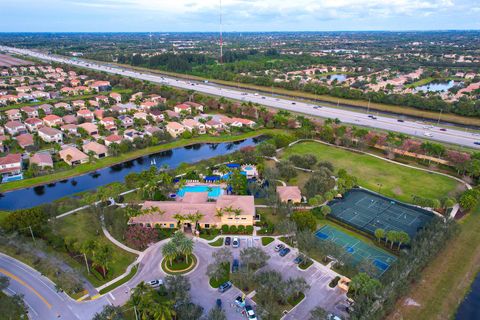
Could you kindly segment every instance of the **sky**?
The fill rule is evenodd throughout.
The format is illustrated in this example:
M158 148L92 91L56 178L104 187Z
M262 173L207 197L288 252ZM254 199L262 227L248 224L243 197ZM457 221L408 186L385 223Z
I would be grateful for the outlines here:
M480 29L480 0L294 0L222 0L223 28L226 32L245 31L349 31L378 30L425 30ZM219 30L220 0L0 0L0 32L180 32L199 31L206 32Z

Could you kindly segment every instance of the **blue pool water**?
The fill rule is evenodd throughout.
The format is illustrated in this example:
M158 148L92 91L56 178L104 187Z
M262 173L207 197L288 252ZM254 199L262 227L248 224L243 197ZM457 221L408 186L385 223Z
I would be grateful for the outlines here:
M220 187L216 186L206 186L201 185L197 186L187 186L180 188L178 192L177 193L178 196L182 197L184 196L186 192L208 192L208 197L211 198L218 198L223 192L223 191Z

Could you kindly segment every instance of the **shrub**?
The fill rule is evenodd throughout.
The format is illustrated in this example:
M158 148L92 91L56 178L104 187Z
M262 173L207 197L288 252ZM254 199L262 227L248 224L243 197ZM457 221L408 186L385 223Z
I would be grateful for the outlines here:
M229 227L229 231L232 235L233 234L237 233L237 227L234 225L233 225Z
M238 225L237 231L238 233L243 234L245 233L245 226L241 225L239 227Z
M229 226L225 224L221 226L222 233L223 233L225 234L229 232Z
M245 230L247 234L252 234L254 229L254 227L250 225L248 226L246 226Z

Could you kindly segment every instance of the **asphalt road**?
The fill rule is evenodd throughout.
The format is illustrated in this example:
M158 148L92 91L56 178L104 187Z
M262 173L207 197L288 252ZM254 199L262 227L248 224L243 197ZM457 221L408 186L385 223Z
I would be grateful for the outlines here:
M94 63L76 58L72 59L67 57L55 56L24 49L0 46L1 50L13 53L31 56L39 59L64 63L88 68L109 73L116 74L185 89L190 89L207 94L225 97L242 101L257 103L267 106L325 118L337 118L345 123L403 133L409 135L442 142L480 149L480 145L474 145L476 141L480 142L480 135L471 132L450 128L442 132L440 127L432 126L427 126L423 123L405 120L401 122L394 118L382 116L369 117L364 113L301 102L295 102L280 97L267 96L238 89L228 88L208 83L190 81L163 76L148 74L107 64Z

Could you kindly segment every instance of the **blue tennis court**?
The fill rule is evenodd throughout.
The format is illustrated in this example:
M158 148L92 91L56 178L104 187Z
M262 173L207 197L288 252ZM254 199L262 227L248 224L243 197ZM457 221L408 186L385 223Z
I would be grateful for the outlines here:
M349 235L331 226L327 225L315 232L316 237L325 241L331 241L344 248L346 253L351 254L355 263L359 263L365 259L369 260L378 270L380 276L398 259L393 255L386 252L372 245L366 243L359 239Z

